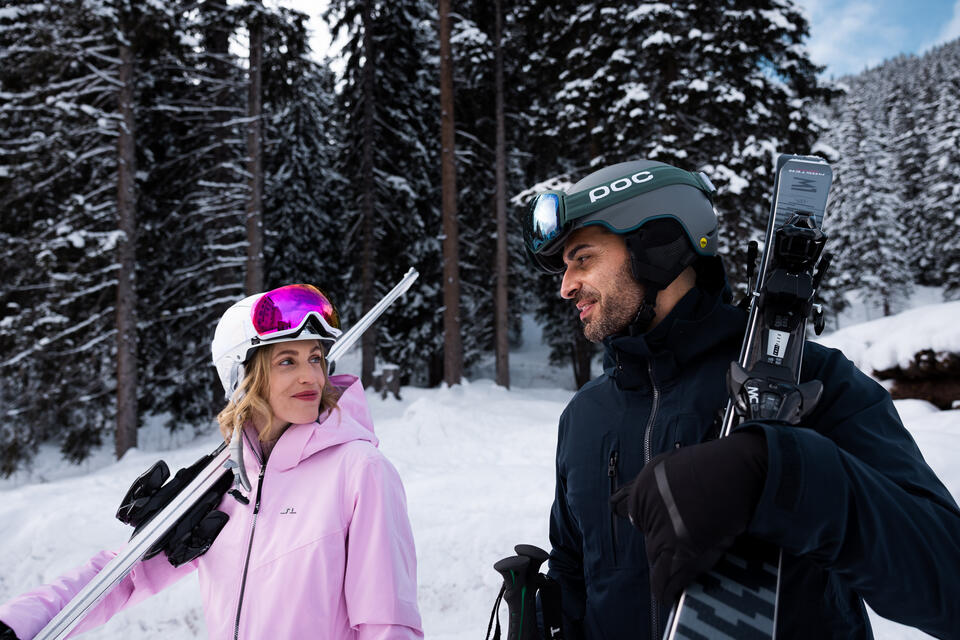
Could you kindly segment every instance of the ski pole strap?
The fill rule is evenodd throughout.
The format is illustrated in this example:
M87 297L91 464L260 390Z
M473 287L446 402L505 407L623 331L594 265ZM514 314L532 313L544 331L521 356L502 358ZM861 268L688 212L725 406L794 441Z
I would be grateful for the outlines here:
M498 613L506 587L504 584L501 588L495 601L492 611L485 638L485 640L491 640L491 629L494 628L494 634L492 640L500 640L501 634L501 630Z

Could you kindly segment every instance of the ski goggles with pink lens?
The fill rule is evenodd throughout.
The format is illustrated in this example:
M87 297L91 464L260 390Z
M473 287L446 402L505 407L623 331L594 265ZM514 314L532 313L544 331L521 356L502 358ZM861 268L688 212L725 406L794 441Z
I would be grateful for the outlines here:
M341 335L339 314L327 295L316 287L306 284L295 284L281 287L263 294L254 305L251 312L251 320L255 331L260 338L265 341L299 334L311 319L320 331L321 339L333 340Z

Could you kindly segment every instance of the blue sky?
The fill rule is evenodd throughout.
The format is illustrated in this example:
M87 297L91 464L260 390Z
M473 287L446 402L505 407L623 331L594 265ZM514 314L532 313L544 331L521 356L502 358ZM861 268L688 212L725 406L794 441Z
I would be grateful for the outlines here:
M814 62L828 67L823 74L826 78L855 73L902 53L922 53L937 44L960 38L960 0L793 0L805 13L811 26L808 48ZM297 8L312 16L309 26L313 32L312 45L316 51L325 51L329 45L329 35L319 16L327 0L266 0L271 3L278 3Z
M900 53L922 53L934 46L960 37L960 0L794 0L805 12L810 23L810 35L808 49L814 62L827 66L824 76L829 78L862 71Z

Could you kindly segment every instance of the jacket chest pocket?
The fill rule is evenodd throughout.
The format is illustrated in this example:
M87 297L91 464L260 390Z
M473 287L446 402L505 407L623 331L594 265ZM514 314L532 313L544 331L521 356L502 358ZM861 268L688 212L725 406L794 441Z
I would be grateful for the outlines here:
M609 432L604 435L601 448L603 474L600 479L600 483L604 490L598 494L605 517L601 517L598 524L603 523L599 528L604 531L601 547L602 551L601 565L618 567L622 556L621 537L622 533L621 528L623 524L630 525L615 514L610 504L609 499L625 479L621 478L621 450L619 438L616 433Z
M694 413L682 413L672 419L668 433L670 441L668 445L675 449L701 443L713 427L709 420L714 416L704 416ZM722 418L722 413L717 419L718 425Z

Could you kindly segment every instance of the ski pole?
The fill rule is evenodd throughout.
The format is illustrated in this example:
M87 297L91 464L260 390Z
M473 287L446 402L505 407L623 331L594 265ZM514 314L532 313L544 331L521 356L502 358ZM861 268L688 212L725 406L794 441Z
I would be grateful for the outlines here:
M128 575L135 565L219 479L228 463L239 463L238 469L243 471L242 453L238 454L239 459L231 460L231 453L226 443L222 443L211 453L212 461L198 473L196 477L132 537L124 549L103 567L34 638L34 640L59 640L66 637L83 619L86 614L124 578ZM364 331L401 295L409 288L420 274L412 267L397 285L389 292L334 344L328 355L328 362L332 362L352 346Z
M549 591L549 603L545 603L544 615L545 623L553 627L549 632L549 637L559 640L563 639L559 618L559 601L553 599L553 581L539 573L540 567L549 557L548 553L533 545L519 544L514 549L517 555L502 559L494 564L494 569L504 577L504 583L493 610L492 618L496 617L500 600L506 601L508 608L508 617L507 640L540 640L544 637L540 633L537 620L536 597L537 593L545 588ZM499 622L497 618L494 639L499 640ZM490 628L495 620L491 619L491 623L486 636L490 637ZM549 616L552 626L546 621Z

